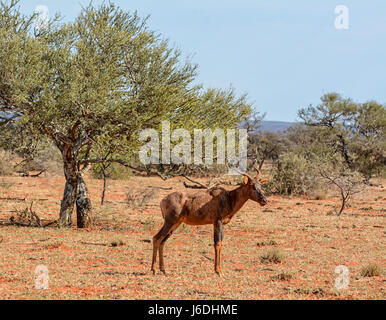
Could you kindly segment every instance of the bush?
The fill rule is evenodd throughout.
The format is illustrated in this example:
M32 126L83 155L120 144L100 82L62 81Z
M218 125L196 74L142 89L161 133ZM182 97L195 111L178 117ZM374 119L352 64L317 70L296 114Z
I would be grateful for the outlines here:
M22 151L18 153L23 159L16 167L18 173L22 173L28 176L29 173L34 171L47 172L57 175L62 174L63 171L62 156L59 150L49 141L42 141L38 146L36 151L35 149L32 153L24 152Z
M277 245L277 242L275 240L271 239L269 240L265 240L257 243L257 246L261 247L262 246L273 246Z
M294 278L293 274L288 272L284 272L277 274L271 277L271 281L286 281Z
M113 247L124 246L125 244L122 240L118 239L119 240L115 240L111 242L111 246Z
M14 168L11 162L12 158L12 154L9 152L4 150L0 150L0 176L7 176L12 174L14 170Z
M299 195L310 194L314 191L319 189L321 184L320 178L318 176L315 172L315 164L301 155L296 154L292 152L289 152L282 155L274 165L272 177L271 181L268 183L266 188L268 192L274 193L278 193L282 195Z
M263 263L269 263L267 262L275 263L279 263L283 261L283 254L277 249L274 249L267 251L265 254L260 257L260 261Z
M380 276L382 272L381 273L381 269L378 265L374 264L370 264L361 268L360 272L361 276L366 277Z
M126 194L126 201L129 208L136 209L145 207L154 197L155 195L154 189L144 188L136 188L130 187L132 188L128 188L128 190Z

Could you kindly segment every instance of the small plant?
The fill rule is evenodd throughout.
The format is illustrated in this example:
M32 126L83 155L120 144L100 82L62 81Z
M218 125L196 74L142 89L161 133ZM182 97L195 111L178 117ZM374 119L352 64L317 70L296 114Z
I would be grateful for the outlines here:
M363 277L367 277L380 276L382 273L381 268L376 264L369 264L361 268L360 273L361 276Z
M280 263L282 262L284 257L282 253L277 249L273 249L268 251L263 255L261 256L260 261L263 263L270 263L268 262L275 263Z
M277 245L277 242L273 239L269 239L271 240L265 240L257 243L257 246L261 247L262 246L273 246Z
M287 272L283 272L271 277L271 281L286 281L294 278L293 274Z
M119 240L115 240L111 242L111 246L113 247L124 246L125 244L122 240L118 239Z
M155 193L153 189L145 188L138 188L140 189L133 188L129 188L127 193L126 194L126 201L129 207L134 209L141 208L142 208L148 204L153 197L154 197Z
M26 210L14 210L17 216L17 219L13 216L10 217L10 223L16 225L21 226L25 226L42 227L41 219L40 218L32 209L33 205L33 201L32 200L30 207L25 209Z
M316 189L310 193L311 198L315 200L325 200L326 198L326 191L320 188L318 188Z
M149 217L144 221L140 223L144 226L144 229L148 231L149 230L151 230L154 224L154 220L153 217Z
M44 246L45 249L58 249L61 245L62 247L63 243L59 241L55 241L51 242L45 245Z
M336 186L339 191L341 199L341 205L339 211L335 212L339 217L345 209L345 208L350 207L349 202L353 195L362 191L363 187L360 186L364 183L363 182L359 174L356 172L351 171L343 166L340 170L335 170L337 171L326 169L320 169L320 175L325 179L332 185Z
M8 189L12 188L15 184L14 182L9 182L4 180L6 179L2 178L0 181L0 188Z
M327 293L323 288L317 287L316 288L312 287L299 287L294 290L290 290L297 294L304 295L310 295L310 294L318 296L326 296L327 294Z

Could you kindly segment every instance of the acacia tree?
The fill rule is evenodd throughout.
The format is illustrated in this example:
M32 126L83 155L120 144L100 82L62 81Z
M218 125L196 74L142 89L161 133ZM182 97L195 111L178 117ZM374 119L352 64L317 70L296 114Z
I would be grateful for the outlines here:
M179 52L169 47L168 42L147 28L145 19L124 11L112 4L84 8L74 22L61 24L51 21L46 29L36 35L32 31L33 16L23 16L17 7L18 0L13 0L8 3L1 2L0 22L0 120L4 123L12 122L21 127L28 125L33 135L49 137L61 152L66 182L60 210L60 225L71 225L74 205L77 209L77 227L88 227L91 222L91 207L82 173L89 163L98 162L90 158L96 145L103 146L106 141L115 146L116 154L124 156L134 154L139 142L137 138L142 128L158 128L162 120L169 119L174 125L194 123L190 118L198 113L204 101L207 108L222 101L221 108L217 108L217 123L221 124L218 111L236 127L238 118L249 112L250 107L245 101L245 97L237 98L218 90L203 92L200 87L192 84L196 74L196 66L188 62L182 63Z
M354 120L354 135L350 147L355 157L354 161L355 165L355 168L363 174L367 183L373 175L380 174L386 167L386 107L373 101L371 101L360 105Z
M334 136L336 144L335 146L337 151L343 156L344 160L350 168L352 165L352 157L348 149L353 119L353 117L356 111L357 105L352 102L351 99L345 99L336 93L330 93L322 96L321 99L321 104L314 106L311 105L307 108L299 110L298 115L303 120L306 125L319 127L328 129L330 134Z
M318 145L327 144L343 157L345 163L349 169L360 171L368 181L374 173L378 173L385 168L386 160L385 150L386 142L386 107L373 101L360 104L354 103L349 99L344 99L339 95L335 93L325 94L321 99L322 103L318 105L299 110L299 116L307 126L320 129L314 132L323 133L323 139L319 139L321 143Z
M278 159L281 153L282 153L288 149L286 140L284 136L280 134L273 132L263 132L263 131L258 134L251 135L250 137L248 157L256 160L257 164L260 171L266 160L271 159Z

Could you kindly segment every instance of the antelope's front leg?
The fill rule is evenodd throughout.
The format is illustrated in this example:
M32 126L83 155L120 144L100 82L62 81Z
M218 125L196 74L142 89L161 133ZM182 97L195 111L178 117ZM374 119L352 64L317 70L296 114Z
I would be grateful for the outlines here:
M215 258L215 272L220 276L222 276L221 261L221 254L222 244L224 232L224 228L223 224L221 220L217 220L214 224L214 238Z

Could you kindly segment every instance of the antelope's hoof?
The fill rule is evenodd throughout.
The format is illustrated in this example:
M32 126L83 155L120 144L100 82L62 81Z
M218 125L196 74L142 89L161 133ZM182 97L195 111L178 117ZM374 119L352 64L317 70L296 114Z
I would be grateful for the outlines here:
M154 276L156 273L155 269L151 269L151 271L153 274Z
M166 277L166 273L165 269L160 269L160 270Z
M223 276L223 274L221 270L217 270L215 271L218 276L221 277Z

